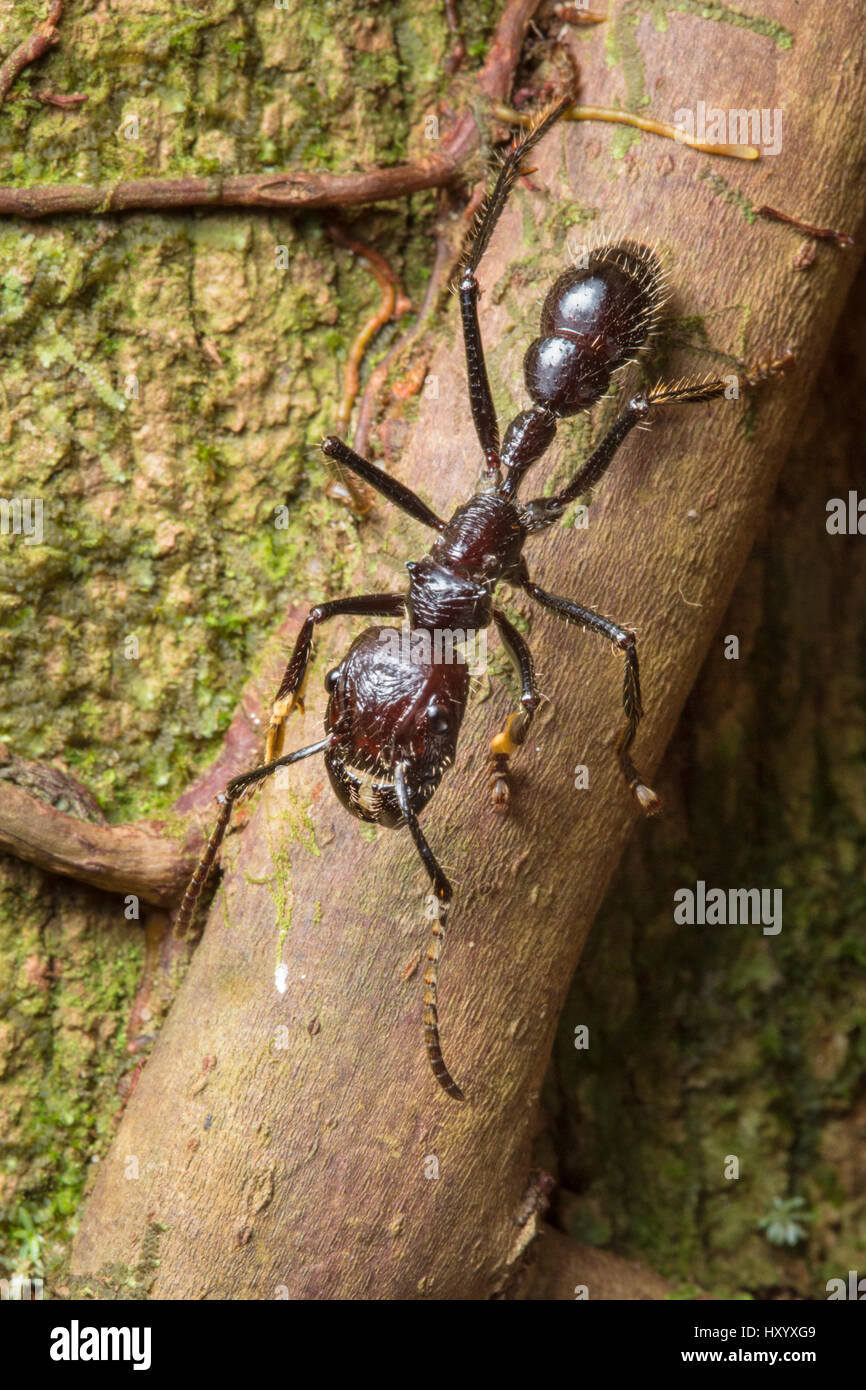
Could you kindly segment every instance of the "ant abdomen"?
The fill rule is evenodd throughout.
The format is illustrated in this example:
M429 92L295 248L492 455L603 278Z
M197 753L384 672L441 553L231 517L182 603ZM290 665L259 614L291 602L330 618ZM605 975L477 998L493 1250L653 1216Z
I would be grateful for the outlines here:
M611 374L630 360L644 344L655 325L663 296L663 271L655 253L638 243L627 242L598 248L589 254L586 266L570 268L557 279L545 299L541 317L541 336L530 345L524 360L525 383L534 403L558 416L570 416L590 406L606 392Z

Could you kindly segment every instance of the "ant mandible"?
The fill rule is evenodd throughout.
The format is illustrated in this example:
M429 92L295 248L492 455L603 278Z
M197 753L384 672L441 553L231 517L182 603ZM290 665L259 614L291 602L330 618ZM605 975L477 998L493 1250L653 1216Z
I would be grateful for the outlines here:
M407 826L432 884L436 914L427 954L424 1000L425 1045L436 1081L456 1101L465 1098L443 1061L438 1028L436 977L452 890L417 820L453 761L469 694L469 668L441 634L472 635L493 623L521 678L521 705L491 742L492 795L499 806L508 804L508 761L525 739L540 700L530 648L493 599L496 584L504 580L565 620L601 635L622 651L625 665L622 701L626 724L616 748L627 785L645 814L657 812L660 801L638 772L630 756L642 710L635 634L569 599L545 591L531 580L522 552L527 538L547 529L601 478L627 434L657 404L706 402L725 393L731 378L660 385L634 396L568 484L552 496L520 503L517 493L524 474L550 447L559 420L587 409L608 391L611 374L632 360L654 330L664 298L662 266L653 251L632 241L602 246L556 280L543 303L540 335L524 357L525 383L534 405L514 416L501 443L479 331L477 271L526 155L573 102L571 95L556 103L508 153L463 254L459 291L472 417L486 463L485 485L446 522L409 489L333 436L322 441L323 452L372 486L409 515L439 534L425 558L408 563L409 591L348 597L316 605L303 623L272 708L264 765L232 779L221 797L219 818L179 908L176 932L184 935L239 796L284 767L321 752L336 796L353 816L388 828ZM309 746L282 756L285 720L294 708L303 709L303 692L316 626L338 615L408 619L410 633L439 638L438 646L400 642L398 628L367 628L326 678L325 738ZM748 387L789 363L788 356L745 378Z

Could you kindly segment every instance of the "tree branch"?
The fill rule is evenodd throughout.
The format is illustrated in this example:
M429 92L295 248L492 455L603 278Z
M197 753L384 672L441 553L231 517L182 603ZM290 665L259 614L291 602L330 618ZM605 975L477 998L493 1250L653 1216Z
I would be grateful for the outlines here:
M215 797L232 777L256 764L261 752L261 712L276 683L276 672L298 621L299 613L292 609L269 641L260 672L247 683L217 758L176 801L164 819L109 825L94 822L95 802L79 787L77 797L69 794L74 780L51 765L21 762L0 744L0 792L0 852L9 853L48 872L70 877L108 892L133 893L148 903L166 908L177 904L202 850ZM63 789L81 814L71 814L51 804Z
M60 41L58 26L62 15L62 0L53 0L47 17L30 38L18 45L0 67L0 103L4 102L11 88L21 73Z
M529 613L532 647L546 700L515 768L520 780L510 818L498 821L484 786L488 740L513 706L513 694L491 676L487 699L470 707L456 764L425 814L424 829L457 887L440 982L440 1018L447 1061L469 1098L463 1107L437 1092L423 1051L419 983L407 968L427 939L423 905L429 885L403 834L384 832L368 840L333 799L325 767L313 759L294 768L287 787L264 787L243 833L224 848L222 886L199 946L94 1185L77 1237L72 1266L85 1288L99 1288L100 1271L134 1268L154 1222L161 1232L149 1294L159 1298L485 1298L501 1289L527 1237L524 1195L538 1099L558 1018L587 932L632 828L634 811L615 764L622 671L591 637L560 629L552 615ZM774 12L797 29L795 46L783 52L739 27L724 31L733 50L719 104L737 106L743 85L815 118L792 125L780 160L737 164L739 202L719 197L686 159L660 162L648 141L630 151L626 177L602 137L593 153L575 127L561 127L538 149L537 193L508 208L480 272L483 290L510 285L509 295L483 294L480 324L502 400L519 409L522 353L537 330L537 300L564 265L555 206L574 192L626 235L651 234L672 258L679 315L704 305L718 359L791 345L798 359L797 377L768 388L747 431L741 401L660 410L652 432L634 434L595 498L588 531L552 530L528 555L539 582L618 617L639 632L645 713L637 754L651 776L717 628L764 514L857 261L819 243L821 265L806 296L784 255L788 228L743 219L742 202L765 203L775 178L795 206L811 206L817 167L825 174L819 221L858 229L866 200L863 182L849 175L864 157L863 104L866 71L850 64L848 37L860 0L840 0L835 26L793 0L778 0ZM481 460L466 395L464 353L453 335L430 362L439 399L424 401L399 463L400 477L442 513L472 494ZM720 25L684 15L666 34L641 25L640 44L648 89L676 91L686 70L695 94L719 82ZM394 517L379 552L398 560L419 554L423 540ZM320 738L322 693L294 725L293 747ZM575 437L565 427L546 476L575 458ZM603 45L587 43L584 62L597 83L605 74ZM845 64L844 102L827 98L827 75ZM129 1183L123 1165L127 1154L138 1155L142 1179ZM325 658L342 656L338 632L322 636ZM192 1086L191 1058L209 1058L208 1073ZM590 768L590 788L575 790L574 765ZM695 522L695 504L712 493L717 503ZM696 353L675 361L675 372L697 368Z
M110 827L79 819L53 807L8 782L1 789L2 821L0 828L0 851L11 853L48 872L67 875L111 892L133 894L155 905L170 905L177 900L200 852L193 843L180 850L168 837L166 824L146 822Z
M344 174L299 170L267 175L157 177L125 180L99 185L66 184L26 187L0 186L0 215L34 220L54 216L76 214L104 215L140 211L170 211L237 208L296 213L350 207L406 197L418 192L450 186L459 180L482 138L475 112L465 108L444 138L441 151L424 161ZM541 0L511 0L501 18L485 64L475 78L478 88L504 119L521 119L520 115L501 105L507 95L529 22ZM618 123L678 139L710 154L757 158L758 151L746 146L709 145L677 135L672 126L612 108L575 106L569 118ZM36 43L35 36L15 54Z

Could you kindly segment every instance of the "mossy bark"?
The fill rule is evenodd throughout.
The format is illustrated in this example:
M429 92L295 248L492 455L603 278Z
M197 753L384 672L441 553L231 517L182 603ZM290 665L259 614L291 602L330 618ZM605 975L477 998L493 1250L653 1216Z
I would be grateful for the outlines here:
M322 218L226 214L64 219L34 225L0 221L0 497L42 501L42 543L0 535L0 627L4 665L0 737L18 757L57 761L91 787L110 821L161 815L214 755L263 643L290 607L354 585L361 561L359 529L345 508L322 495L328 478L317 443L333 426L348 345L380 297L369 272L327 238ZM0 114L0 180L20 182L114 179L144 173L239 173L304 166L344 169L407 159L446 83L442 65L452 43L438 0L385 5L193 3L170 15L162 2L67 5L58 48L20 79ZM141 1041L126 1035L151 916L128 917L123 898L85 891L4 858L0 862L0 969L6 1013L0 1052L0 1232L5 1270L52 1273L65 1248L85 1180L139 1064ZM364 210L360 235L385 251L417 306L429 275L431 196ZM22 0L0 14L0 50L7 53L44 18L44 0ZM87 94L87 102L71 111L46 108L26 97L31 87ZM496 7L478 2L464 9L477 62ZM137 1032L153 1034L163 1005L152 997ZM400 329L393 323L376 340L380 352ZM172 964L161 980L165 994L177 985Z

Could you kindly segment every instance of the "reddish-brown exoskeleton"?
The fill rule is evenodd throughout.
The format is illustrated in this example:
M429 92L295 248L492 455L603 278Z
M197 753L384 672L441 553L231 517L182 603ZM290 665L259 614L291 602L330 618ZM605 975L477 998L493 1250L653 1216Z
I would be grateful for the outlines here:
M322 753L336 795L353 816L388 827L407 826L431 880L437 914L427 955L424 1013L427 1052L437 1081L454 1099L465 1099L442 1061L437 1018L437 969L452 890L417 820L453 761L469 694L469 665L453 656L461 641L493 623L518 670L522 689L520 708L491 743L493 797L500 806L508 802L508 759L524 741L539 700L531 653L523 638L493 601L497 583L507 581L565 620L600 634L622 651L625 663L623 697L625 721L617 756L627 784L644 812L656 811L659 799L638 773L630 755L642 711L635 635L588 608L544 590L531 581L523 554L526 540L549 527L600 479L626 435L657 404L707 401L726 393L731 378L659 386L634 396L566 487L549 497L522 502L517 495L525 472L550 448L560 419L587 409L609 390L611 375L633 358L654 330L663 298L661 265L653 251L631 242L602 246L556 280L543 305L540 336L529 346L523 367L532 406L512 419L501 444L479 333L476 272L525 156L570 104L570 97L553 107L507 156L466 249L459 288L472 415L486 463L485 485L446 522L408 489L333 436L323 441L323 451L438 535L427 556L409 564L409 591L349 597L315 606L303 624L273 706L264 765L228 783L215 829L181 904L176 930L185 931L226 829L234 802L246 790L299 759ZM429 643L401 642L398 628L373 626L363 632L326 679L325 738L281 757L285 719L301 699L316 626L338 614L405 619L412 635L428 634Z

